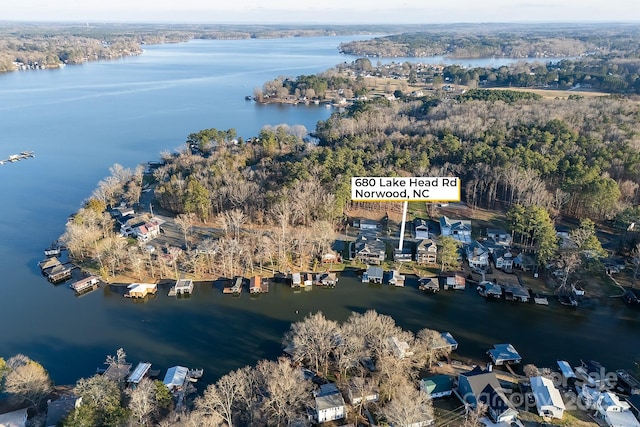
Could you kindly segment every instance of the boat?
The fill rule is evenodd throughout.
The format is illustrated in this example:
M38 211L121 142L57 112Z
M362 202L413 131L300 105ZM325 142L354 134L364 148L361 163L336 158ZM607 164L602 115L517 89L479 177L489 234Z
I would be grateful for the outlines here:
M204 370L202 369L192 369L188 371L187 375L187 379L191 382L196 382L202 377Z
M59 256L63 248L61 244L60 243L56 241L57 242L52 242L52 244L46 249L44 251L45 256L49 257L54 256Z
M584 289L577 285L573 284L572 286L572 290L575 295L578 296L583 296L585 295L585 291Z
M535 293L534 296L533 301L534 299L535 304L544 305L549 305L549 303L546 297L545 296L538 293Z

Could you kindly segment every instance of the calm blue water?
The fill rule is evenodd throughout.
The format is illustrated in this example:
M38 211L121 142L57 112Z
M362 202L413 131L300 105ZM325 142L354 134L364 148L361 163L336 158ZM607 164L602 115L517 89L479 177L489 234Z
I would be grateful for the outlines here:
M637 338L640 314L616 302L574 311L505 305L498 310L471 292L459 295L423 296L412 285L404 289L370 288L346 277L334 291L317 289L299 294L278 286L259 298L223 296L218 288L202 284L191 299L167 298L165 290L143 305L105 289L78 298L64 285L52 286L41 275L36 265L43 257L42 250L63 232L67 216L76 211L115 162L130 167L158 158L160 152L181 147L189 133L205 128L234 129L244 138L255 136L265 124L301 124L311 130L332 111L314 106L263 106L243 100L258 86L279 75L294 76L318 72L353 58L338 54L336 45L353 37L226 41L203 41L146 47L142 56L46 71L20 72L0 75L0 158L25 150L35 150L36 158L0 166L0 356L5 358L21 352L43 363L57 383L73 383L78 377L91 375L107 355L124 346L131 361L149 360L161 369L177 364L204 368L207 382L234 368L280 354L280 338L291 322L319 309L333 319L344 320L352 310L372 308L394 316L402 326L416 330L425 327L451 331L460 341L462 353L480 358L493 342L512 342L530 362L551 364L557 356L576 361L581 357L594 358L616 366L628 366L640 350Z

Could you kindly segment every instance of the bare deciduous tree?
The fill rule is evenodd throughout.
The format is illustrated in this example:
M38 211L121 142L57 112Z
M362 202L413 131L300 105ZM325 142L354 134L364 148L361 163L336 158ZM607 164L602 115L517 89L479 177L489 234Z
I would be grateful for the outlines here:
M149 424L154 413L158 408L156 400L156 387L152 380L148 378L143 378L135 387L127 390L129 401L128 407L137 424L145 426Z
M430 422L433 418L433 408L431 399L423 392L417 389L408 382L404 382L399 388L394 398L383 406L380 411L381 414L389 424L399 427L409 427L422 422Z
M284 341L285 347L290 347L295 358L304 359L309 360L318 372L321 367L326 375L328 367L329 356L333 349L337 346L339 337L339 328L337 322L326 319L320 311L316 313L309 315L303 320L292 324L290 330L285 334Z
M18 355L11 358L6 362L9 369L4 381L4 388L6 392L21 398L28 402L31 407L37 407L49 393L52 385L48 374L44 368L38 363L23 355Z

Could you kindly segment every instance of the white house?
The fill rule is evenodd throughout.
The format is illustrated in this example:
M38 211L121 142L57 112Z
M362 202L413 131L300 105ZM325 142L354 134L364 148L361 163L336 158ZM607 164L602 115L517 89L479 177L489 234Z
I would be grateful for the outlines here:
M27 412L28 408L25 408L11 412L0 414L0 426L5 427L25 427L27 420Z
M364 401L367 402L377 402L379 398L379 394L375 387L370 383L364 379L360 377L352 377L349 383L348 396L349 400L352 405L357 405Z
M545 377L539 376L530 378L531 389L536 402L536 406L539 416L562 419L564 414L565 406L560 393L553 383L553 381Z
M339 390L332 384L326 384L325 387L321 387L320 392L315 395L317 421L320 423L346 418L345 402Z
M581 387L580 393L580 397L587 405L596 410L598 417L602 419L609 427L640 427L640 423L635 417L632 412L629 404L620 400L617 395L611 392L600 392L594 388L586 387Z
M400 341L396 336L392 336L388 338L391 349L394 355L399 359L403 359L404 357L411 356L414 354L410 349L409 344L405 341Z
M415 219L413 223L414 223L414 236L412 236L416 239L429 239L430 237L429 232L429 228L427 222L423 219Z
M472 268L478 268L482 269L488 267L489 263L489 250L479 242L475 241L466 247L466 254L469 265Z
M454 219L450 219L446 216L442 216L439 221L442 236L450 236L459 241L463 243L467 244L471 242L471 233L472 229L470 220Z

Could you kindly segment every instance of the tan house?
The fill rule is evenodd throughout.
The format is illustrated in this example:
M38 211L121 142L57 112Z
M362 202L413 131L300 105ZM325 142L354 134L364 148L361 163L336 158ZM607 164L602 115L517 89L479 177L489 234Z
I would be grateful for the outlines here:
M415 260L418 264L425 265L435 265L437 262L437 246L434 240L430 239L423 239L417 243L416 250Z

